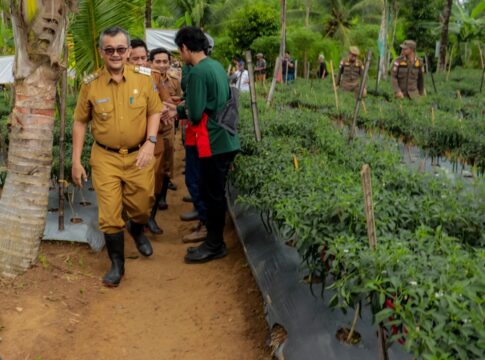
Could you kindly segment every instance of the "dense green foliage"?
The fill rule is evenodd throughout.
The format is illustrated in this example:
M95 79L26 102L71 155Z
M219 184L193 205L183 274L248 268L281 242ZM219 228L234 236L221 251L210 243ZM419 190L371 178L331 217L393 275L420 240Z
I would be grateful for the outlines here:
M429 76L426 80L427 96L415 101L394 99L389 80L380 84L379 91L375 93L375 83L373 79L369 81L369 95L365 100L367 112L361 109L358 120L358 125L369 130L382 130L409 143L417 145L428 152L431 157L444 156L455 162L462 162L476 167L477 171L483 173L485 169L485 97L479 93L481 71L457 70L451 73L448 82L444 74L435 74L436 83L438 94L434 93ZM282 87L282 91L277 93L276 98L295 107L304 107L318 110L335 118L341 118L348 123L352 121L355 99L351 93L339 92L340 112L336 109L334 96L330 79L323 81L299 82L289 87Z
M307 109L293 109L286 104L297 96L290 89L277 100L275 111L260 106L263 141L257 144L253 138L249 107L242 105L242 154L237 159L232 179L240 194L238 201L259 210L268 229L275 230L283 241L292 239L311 275L326 277L326 288L334 290L330 304L345 311L361 302L370 303L376 324L382 322L389 331L390 342L404 341L404 348L418 358L431 359L482 359L485 353L484 309L485 281L482 274L485 263L485 201L485 186L481 183L471 186L449 181L446 177L415 173L403 166L395 143L378 138L358 138L349 144L344 130L338 129L326 115ZM359 171L363 164L370 164L372 176L378 244L376 252L369 249Z

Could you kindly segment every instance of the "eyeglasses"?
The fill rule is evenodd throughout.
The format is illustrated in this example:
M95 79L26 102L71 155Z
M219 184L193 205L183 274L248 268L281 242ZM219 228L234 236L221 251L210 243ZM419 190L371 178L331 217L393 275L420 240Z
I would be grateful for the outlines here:
M110 56L114 55L115 52L119 54L120 55L124 55L128 49L127 47L121 47L115 48L117 49L110 47L102 49L104 53Z

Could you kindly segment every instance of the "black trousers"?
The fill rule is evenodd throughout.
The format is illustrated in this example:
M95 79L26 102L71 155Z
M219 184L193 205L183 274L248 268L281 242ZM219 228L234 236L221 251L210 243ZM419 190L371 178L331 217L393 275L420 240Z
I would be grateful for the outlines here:
M205 244L210 250L219 250L224 244L223 234L225 223L225 215L227 208L226 193L225 195L227 175L229 168L237 152L231 152L211 156L206 158L200 158L200 194L202 199L205 204L207 211L207 218L206 225L208 233Z

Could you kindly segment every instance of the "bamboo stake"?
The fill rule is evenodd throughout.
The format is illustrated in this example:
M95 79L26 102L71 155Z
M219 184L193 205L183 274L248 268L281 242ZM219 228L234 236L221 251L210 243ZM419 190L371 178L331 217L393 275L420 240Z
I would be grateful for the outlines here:
M257 104L256 97L256 92L255 85L254 72L252 60L251 51L246 51L246 60L248 67L250 86L251 104L255 136L257 142L261 142L261 134L259 122L259 117Z
M295 80L297 79L298 75L298 60L295 60L294 71Z
M279 57L277 57L274 71L274 75L272 81L270 90L267 99L267 107L270 107L274 94L278 73L281 66L283 57L285 53L286 39L286 0L281 0L281 37L280 42Z
M432 122L433 128L435 125L435 112L434 107L431 107L431 112Z
M281 57L278 56L275 64L273 77L269 93L268 94L268 95L266 104L268 108L271 104L274 94L276 86L277 78L279 71L280 68L282 64Z
M65 175L64 171L65 161L65 128L66 106L67 89L68 55L68 48L66 44L64 46L64 56L63 61L66 68L63 72L61 81L60 102L59 112L60 114L60 131L59 146L60 150L59 159L59 186L58 193L59 199L58 226L58 230L62 232L65 228L64 223L64 197Z
M289 64L289 60L291 59L287 59L285 63L286 64L285 75L285 84L289 85L288 84L288 76Z
M338 93L337 89L336 84L334 73L333 62L334 61L330 60L330 64L332 81L334 93L336 105L337 112L340 114L339 105Z
M352 140L355 135L356 129L357 117L359 112L360 104L362 101L364 91L366 86L367 79L372 53L370 50L367 53L366 61L364 71L360 85L358 96L356 100L354 111L352 126L349 135L349 141L353 141Z
M367 115L368 112L367 111L366 104L364 99L362 99L362 106L365 114Z
M371 173L369 165L364 164L360 173L361 175L362 184L364 195L364 199L365 205L364 207L366 216L369 244L371 249L375 250L377 246L377 242L375 221L372 196L372 192ZM378 330L378 338L379 360L388 360L389 358L387 350L385 330L380 322Z

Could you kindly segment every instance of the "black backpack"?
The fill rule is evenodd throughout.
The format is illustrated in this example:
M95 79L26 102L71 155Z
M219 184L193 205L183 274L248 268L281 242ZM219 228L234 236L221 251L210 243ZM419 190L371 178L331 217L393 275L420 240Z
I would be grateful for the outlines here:
M224 106L220 111L216 112L216 116L215 118L218 124L229 132L233 135L236 135L240 117L239 116L238 106L239 98L239 92L237 88L230 86L230 97Z

